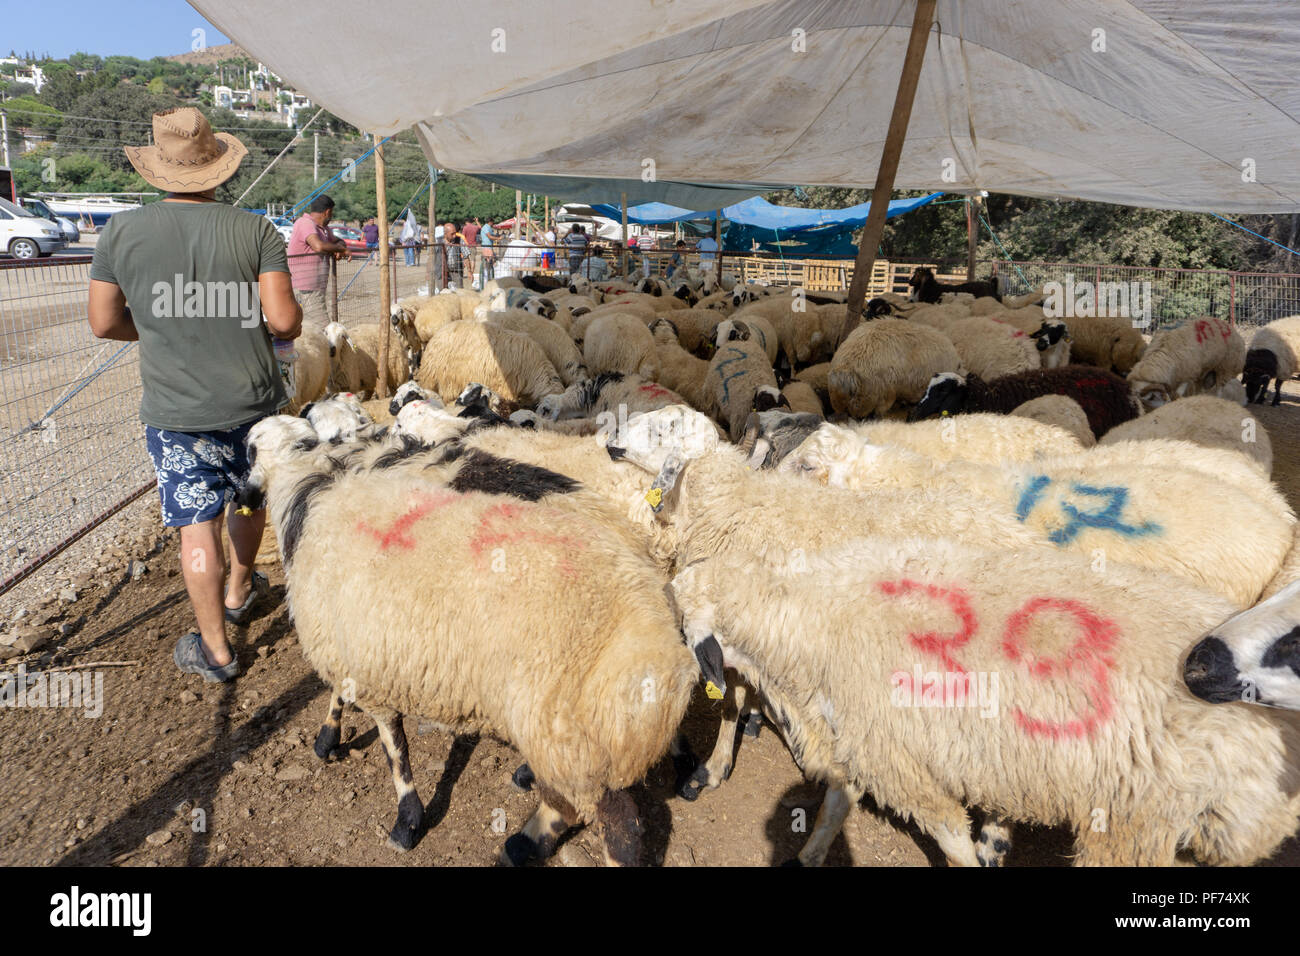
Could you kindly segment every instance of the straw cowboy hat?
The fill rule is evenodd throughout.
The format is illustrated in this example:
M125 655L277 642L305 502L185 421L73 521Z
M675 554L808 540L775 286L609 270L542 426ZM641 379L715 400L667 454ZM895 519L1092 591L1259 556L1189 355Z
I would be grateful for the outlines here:
M154 146L123 147L128 159L139 174L151 185L170 192L202 192L213 188L233 176L248 150L236 137L224 132L214 134L206 117L194 107L183 107L154 114L152 119Z

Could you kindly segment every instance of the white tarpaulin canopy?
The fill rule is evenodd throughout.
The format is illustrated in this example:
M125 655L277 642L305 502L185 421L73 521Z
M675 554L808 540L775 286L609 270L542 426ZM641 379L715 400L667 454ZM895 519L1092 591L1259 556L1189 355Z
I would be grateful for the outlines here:
M448 0L280 0L192 0L193 6L253 55L328 109L360 128L390 134L415 125L431 163L471 173L633 178L721 183L871 186L875 179L911 23L915 0L673 0L603 0L456 2ZM1300 3L1284 0L939 0L895 187L1070 197L1150 207L1239 212L1300 212Z

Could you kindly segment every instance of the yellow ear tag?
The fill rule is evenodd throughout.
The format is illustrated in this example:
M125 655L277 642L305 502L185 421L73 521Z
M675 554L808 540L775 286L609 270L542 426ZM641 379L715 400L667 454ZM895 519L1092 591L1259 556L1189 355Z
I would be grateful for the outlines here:
M251 517L253 513L252 509L246 505L236 508L236 514L245 517Z
M660 488L652 488L645 494L645 499L652 508L658 508L662 502L663 496L663 490Z
M705 687L706 696L710 699L715 700L720 700L724 698L724 693L711 681L707 681Z
M946 410L942 410L940 414L941 417L948 417L950 413Z

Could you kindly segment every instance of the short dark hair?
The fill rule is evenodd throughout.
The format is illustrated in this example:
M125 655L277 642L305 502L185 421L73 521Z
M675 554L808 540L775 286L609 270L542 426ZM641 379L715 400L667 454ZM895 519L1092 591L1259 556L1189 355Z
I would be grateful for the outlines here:
M321 194L312 200L311 204L308 208L308 212L313 213L325 212L333 209L335 204L331 197L325 194Z
M677 247L683 247L687 244L683 240L679 240L675 243Z

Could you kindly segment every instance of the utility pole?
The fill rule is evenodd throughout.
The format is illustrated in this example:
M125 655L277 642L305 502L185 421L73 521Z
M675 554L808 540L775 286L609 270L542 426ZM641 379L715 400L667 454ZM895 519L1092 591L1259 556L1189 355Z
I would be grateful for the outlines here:
M3 166L9 166L10 162L8 137L7 132L7 115L5 111L0 110L0 143L2 143L3 161Z
M318 181L319 159L319 134L314 132L313 137L314 144L313 163L313 182L315 185Z

